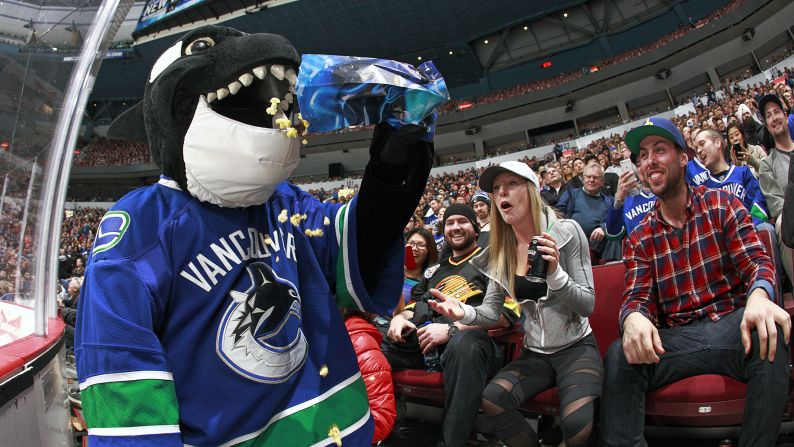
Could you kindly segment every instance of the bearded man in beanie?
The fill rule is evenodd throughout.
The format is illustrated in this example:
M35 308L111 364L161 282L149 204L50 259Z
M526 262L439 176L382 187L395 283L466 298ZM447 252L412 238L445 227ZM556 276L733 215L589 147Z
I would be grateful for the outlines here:
M475 212L480 231L477 240L477 244L482 248L487 247L489 243L490 227L490 213L491 203L490 198L486 192L477 190L472 198L472 206Z
M488 279L482 272L469 262L481 249L476 242L479 231L476 213L469 205L453 204L445 210L443 224L444 240L452 254L426 270L422 281L412 289L412 298L403 311L392 319L382 349L394 370L409 369L425 369L424 356L435 349L441 354L440 366L444 373L445 407L443 427L444 446L463 446L468 438L470 430L479 409L482 392L489 377L496 373L503 363L501 350L481 327L464 325L441 316L430 309L427 302L431 297L429 289L436 289L469 305L476 306L483 302ZM519 307L513 299L505 300L500 320L501 327L513 326L519 319Z

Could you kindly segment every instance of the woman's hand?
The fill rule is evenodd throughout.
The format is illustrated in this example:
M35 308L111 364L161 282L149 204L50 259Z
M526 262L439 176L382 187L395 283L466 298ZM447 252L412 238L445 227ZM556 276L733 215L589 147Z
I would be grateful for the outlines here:
M433 310L446 317L454 321L460 321L464 316L464 311L460 301L442 293L436 289L430 289L431 294L435 300L428 300L428 304Z
M557 247L555 238L549 234L544 232L541 237L537 237L538 245L538 250L543 253L542 258L548 262L547 275L549 275L555 272L559 265L560 253Z

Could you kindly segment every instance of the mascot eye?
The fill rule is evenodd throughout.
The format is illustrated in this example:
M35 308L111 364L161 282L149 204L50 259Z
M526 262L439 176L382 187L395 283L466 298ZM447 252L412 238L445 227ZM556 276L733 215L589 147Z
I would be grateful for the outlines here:
M207 37L202 37L195 40L186 47L185 54L190 55L203 52L207 50L216 44L211 38Z

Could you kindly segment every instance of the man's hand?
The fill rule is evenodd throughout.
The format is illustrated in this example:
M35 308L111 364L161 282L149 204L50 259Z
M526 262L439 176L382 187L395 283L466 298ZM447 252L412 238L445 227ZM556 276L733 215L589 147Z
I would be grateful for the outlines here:
M434 299L435 300L428 300L428 304L433 310L446 317L454 321L458 321L464 317L464 312L462 307L460 301L442 293L436 289L430 289L430 292Z
M604 239L605 235L605 234L604 230L600 227L596 227L593 231L590 236L590 240L596 241L600 241Z
M635 174L631 171L626 171L620 175L615 194L615 203L623 203L629 191L637 186L637 178Z
M446 344L450 338L448 334L448 324L433 323L422 327L417 331L420 348L423 354L425 354L434 347Z
M657 329L649 319L639 312L633 312L626 317L623 324L624 331L622 341L624 354L629 364L650 364L659 362L659 356L665 352Z
M396 342L405 343L404 334L407 334L416 329L416 326L410 321L401 315L399 314L392 318L387 334L390 339Z
M759 287L753 290L747 300L743 317L740 327L742 343L745 349L745 355L749 354L752 342L751 333L752 329L757 330L759 341L759 357L763 359L768 356L770 362L774 361L777 345L777 331L776 324L782 328L786 344L790 342L791 320L788 313L770 300L765 290Z

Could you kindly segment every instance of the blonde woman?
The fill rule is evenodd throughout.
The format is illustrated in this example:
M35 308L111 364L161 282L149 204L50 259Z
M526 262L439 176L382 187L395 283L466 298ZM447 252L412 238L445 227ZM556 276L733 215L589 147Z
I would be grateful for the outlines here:
M523 316L524 348L521 356L504 367L487 386L483 394L482 409L492 421L497 434L507 446L536 446L538 441L535 432L516 409L522 402L553 386L558 386L561 409L561 425L565 443L568 447L586 445L592 432L595 399L600 398L603 369L599 352L587 318L594 308L595 295L587 239L576 221L558 218L540 197L537 178L525 163L509 161L486 169L480 177L480 188L492 194L490 246L470 262L490 277L483 305L474 307L463 304L437 291L430 291L437 301L430 304L435 310L453 320L486 327L498 321L500 308L506 296L511 296L521 303ZM526 279L529 268L528 247L533 240L537 240L538 249L547 265L545 278L538 282Z

